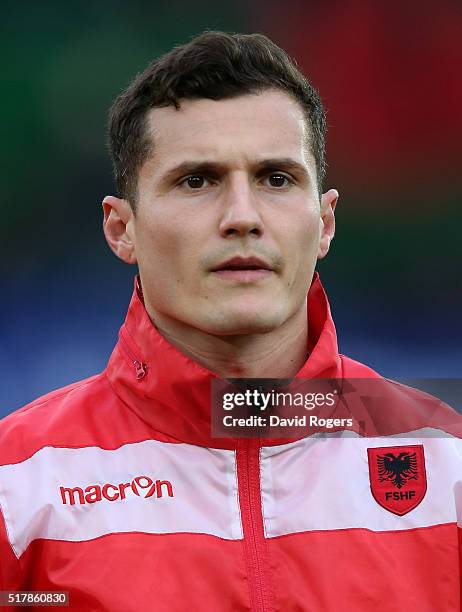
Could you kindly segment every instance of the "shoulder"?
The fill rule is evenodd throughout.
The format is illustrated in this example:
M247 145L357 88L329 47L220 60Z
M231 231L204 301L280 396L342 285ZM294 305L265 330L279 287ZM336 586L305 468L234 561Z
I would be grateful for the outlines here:
M376 435L394 435L413 431L432 437L440 435L462 438L462 416L450 406L439 398L423 390L384 377L366 365L342 355L343 379L349 379L349 388L354 398L360 398L360 402L355 402L355 406L360 405L362 417L370 419L373 423L373 429Z
M45 445L64 444L66 440L72 433L82 429L88 421L88 414L101 402L105 403L112 392L104 372L77 382L51 392L38 398L0 420L0 464L15 463L29 457Z

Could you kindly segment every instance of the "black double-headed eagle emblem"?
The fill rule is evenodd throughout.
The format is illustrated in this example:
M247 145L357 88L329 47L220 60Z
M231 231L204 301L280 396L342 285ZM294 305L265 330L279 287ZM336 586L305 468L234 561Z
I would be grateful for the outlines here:
M407 452L401 452L397 455L389 452L385 454L377 456L378 474L380 482L389 481L399 489L405 485L408 480L417 480L418 474L416 452L411 453Z

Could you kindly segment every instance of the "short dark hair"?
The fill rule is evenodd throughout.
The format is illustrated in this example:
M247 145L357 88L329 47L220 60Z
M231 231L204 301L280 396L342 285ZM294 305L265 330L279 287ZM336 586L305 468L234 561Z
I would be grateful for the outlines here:
M148 111L152 108L174 106L178 111L181 100L205 98L218 100L275 89L283 90L299 102L304 112L309 128L311 150L315 160L319 193L321 194L326 169L325 156L325 143L326 121L320 96L287 53L263 34L234 34L215 31L206 31L186 44L177 47L153 62L117 97L110 111L109 120L109 145L119 197L127 199L134 210L137 197L137 182L139 170L151 151L153 145L146 129Z

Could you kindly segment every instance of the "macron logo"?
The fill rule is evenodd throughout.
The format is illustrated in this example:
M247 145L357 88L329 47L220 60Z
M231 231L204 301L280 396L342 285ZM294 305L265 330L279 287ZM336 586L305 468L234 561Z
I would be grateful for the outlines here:
M148 476L137 476L131 482L115 484L109 483L102 485L89 485L84 489L80 487L69 488L61 486L60 491L63 505L87 504L91 504L105 500L110 501L123 500L129 497L135 496L145 498L160 498L165 494L170 497L174 497L172 484L169 481L153 480Z

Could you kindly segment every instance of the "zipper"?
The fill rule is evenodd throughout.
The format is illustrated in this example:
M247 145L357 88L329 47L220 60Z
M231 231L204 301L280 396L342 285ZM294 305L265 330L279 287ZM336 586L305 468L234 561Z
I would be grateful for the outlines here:
M124 351L129 358L135 370L136 380L142 380L146 376L147 372L147 365L143 362L139 360L133 351L126 337L126 333L122 326L119 336L120 341Z
M237 444L236 457L239 499L243 530L243 538L244 554L248 576L251 608L252 612L269 612L272 608L270 601L270 594L269 575L262 509L260 482L260 439L238 439Z

